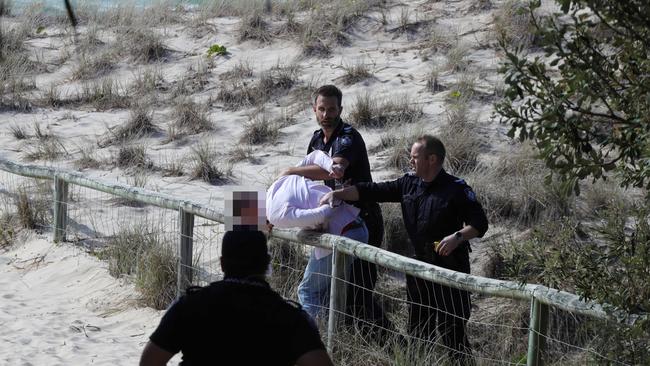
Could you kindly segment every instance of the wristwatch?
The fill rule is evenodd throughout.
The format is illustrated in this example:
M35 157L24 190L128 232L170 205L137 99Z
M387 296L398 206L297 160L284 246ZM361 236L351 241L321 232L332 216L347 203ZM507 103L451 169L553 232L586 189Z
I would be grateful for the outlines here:
M454 233L454 237L456 240L460 240L461 242L463 239L463 234L459 231L458 231Z

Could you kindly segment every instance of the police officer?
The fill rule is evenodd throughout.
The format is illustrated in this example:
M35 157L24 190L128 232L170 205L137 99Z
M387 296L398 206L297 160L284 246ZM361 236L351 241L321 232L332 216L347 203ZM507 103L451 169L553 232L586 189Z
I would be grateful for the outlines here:
M488 227L487 218L473 191L464 181L449 174L442 168L445 156L445 147L438 138L424 134L411 146L410 161L415 171L393 181L378 183L362 183L329 193L321 198L321 203L330 204L335 199L401 203L404 224L417 259L446 268L466 273L470 273L469 254L469 240L484 235ZM437 284L407 275L407 295L409 302L409 332L416 336L434 341L437 329L444 344L450 351L450 356L462 363L471 362L471 350L465 332L465 326L470 314L470 297L468 292Z
M144 350L140 362L141 366L165 365L175 353L183 352L183 365L298 365L331 366L331 361L325 350L317 329L310 317L296 304L288 302L270 288L264 277L270 258L264 234L259 231L229 231L223 236L221 263L225 278L204 288L192 288L168 309Z
M372 182L369 160L364 140L358 131L348 124L343 122L340 117L342 110L342 93L335 85L324 85L317 89L314 95L313 110L320 128L315 131L308 145L307 154L315 150L320 150L329 154L334 160L334 170L333 174L328 174L317 166L296 167L288 169L284 174L297 174L315 180L324 180L326 185L333 189L339 188L345 184L355 184L361 182ZM381 307L374 299L372 294L377 278L377 269L375 264L364 261L357 258L353 261L350 274L347 298L347 313L354 316L346 318L347 322L356 318L361 320L360 325L374 324L381 333L386 329L391 327L390 323L384 315ZM381 210L377 202L358 202L354 205L361 209L360 216L364 221L369 231L368 245L380 246L383 239L384 230ZM384 340L384 334L378 336L380 341Z

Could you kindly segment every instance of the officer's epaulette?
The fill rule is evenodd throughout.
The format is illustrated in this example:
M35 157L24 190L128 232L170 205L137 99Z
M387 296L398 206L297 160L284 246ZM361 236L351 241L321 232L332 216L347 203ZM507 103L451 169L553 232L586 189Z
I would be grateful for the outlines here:
M405 174L405 175L413 177L411 176L415 176L416 173L414 171L410 171Z
M459 178L454 181L454 182L464 186L468 184L464 181L464 179Z
M352 126L348 125L347 125L343 127L342 132L344 133L348 133L348 134L353 132L353 130Z
M189 295L196 293L203 289L203 287L199 286L191 286L186 289L186 294Z
M284 300L290 305L296 309L301 310L302 310L302 305L299 303L295 301L287 299Z

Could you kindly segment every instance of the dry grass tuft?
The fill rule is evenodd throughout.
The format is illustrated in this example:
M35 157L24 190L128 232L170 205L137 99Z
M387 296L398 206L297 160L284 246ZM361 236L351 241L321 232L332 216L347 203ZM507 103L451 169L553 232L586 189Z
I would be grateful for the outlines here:
M17 124L13 124L13 125L9 127L10 130L13 137L18 140L23 140L27 138L28 136L25 131L23 127Z
M122 145L119 149L115 157L114 161L116 165L121 168L129 168L133 167L140 168L148 168L152 167L152 164L148 158L146 154L146 148L141 145Z
M88 146L79 148L79 154L80 154L79 158L75 160L74 165L78 170L89 169L96 169L101 166L100 162L96 159L95 154L95 149L93 145Z
M79 58L79 62L74 70L72 75L74 79L83 80L94 78L108 74L115 68L117 62L114 51L106 51L91 55L81 54Z
M253 76L253 70L248 61L240 61L240 62L227 71L221 74L220 77L223 80L242 80Z
M158 35L153 29L137 26L127 27L121 30L119 35L122 39L122 49L130 56L133 61L147 63L162 61L169 52L165 46L160 35Z
M405 95L392 97L387 100L380 100L367 92L357 96L349 114L349 119L351 123L359 127L380 128L384 128L394 126L398 126L415 122L423 115L422 108L420 105L410 102L409 97Z
M341 66L345 72L341 80L345 85L349 85L354 84L367 79L374 77L373 73L367 64L359 61L359 62Z
M174 253L174 243L169 239L159 234L157 228L151 228L134 226L119 232L114 236L110 238L104 251L99 254L101 258L109 261L109 273L115 277L128 276L135 277L136 288L140 291L143 305L159 309L165 309L175 297L177 274L177 259Z
M467 172L475 169L478 163L478 157L480 153L482 142L475 126L470 120L467 108L459 105L448 109L447 116L447 124L442 126L439 136L445 145L446 150L445 167L450 173L462 176Z
M294 86L298 80L299 69L297 65L277 65L262 73L258 82L253 83L242 80L234 80L230 83L230 87L221 89L217 94L216 99L224 103L224 108L231 110L236 110L243 107L255 106L259 107L270 100L282 97L288 93Z
M250 145L256 145L275 142L279 136L279 126L275 123L271 122L268 116L264 113L260 113L255 116L244 126L244 130L240 138L240 142L249 144Z
M496 34L497 39L501 40L506 44L513 46L513 48L517 48L521 47L526 48L531 46L535 41L534 36L532 20L530 13L526 10L527 4L514 0L508 0L499 7L497 11L493 13L494 21L494 25L493 29Z
M183 131L190 134L194 134L211 130L214 128L212 123L208 118L208 105L200 105L189 98L181 98L176 99L174 103L174 108L172 114L173 123L178 130Z
M35 229L44 227L50 224L51 220L51 202L49 199L52 193L42 186L38 186L34 193L28 191L26 188L22 187L18 189L15 200L15 204L17 208L17 217L20 227L27 229Z
M126 141L154 134L159 130L153 123L153 112L142 104L137 104L132 107L129 120L123 124L112 130L108 129L108 135L110 135L98 144L102 147L117 143L122 143Z
M240 42L248 40L256 40L265 43L270 41L272 36L268 24L264 19L264 15L260 11L256 11L242 18L238 32L238 38Z
M475 169L465 174L466 179L473 188L486 211L491 222L504 221L527 227L541 220L552 220L570 212L575 200L567 186L553 179L547 180L548 171L543 162L538 157L539 152L528 145L522 145L518 151L514 151L500 157L492 163L479 163Z
M297 300L296 296L298 286L302 279L304 269L307 263L308 258L302 246L297 245L281 239L271 238L269 241L269 249L271 257L272 274L268 280L272 287L281 294L287 298Z
M192 153L190 157L190 167L191 165L190 175L191 179L200 179L211 184L222 184L226 183L230 180L231 172L231 168L227 166L226 167L220 166L217 162L217 158L216 153L212 147L206 143L202 143L197 146L192 148Z
M128 108L131 104L131 98L119 82L109 77L108 77L100 79L101 80L83 84L80 94L76 98L76 103L88 103L92 105L98 110L105 110L117 108Z

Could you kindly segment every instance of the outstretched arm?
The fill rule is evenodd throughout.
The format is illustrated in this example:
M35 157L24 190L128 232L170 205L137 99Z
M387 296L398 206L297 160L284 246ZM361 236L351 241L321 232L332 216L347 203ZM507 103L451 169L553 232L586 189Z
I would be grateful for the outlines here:
M354 186L349 186L342 189L337 190L329 192L322 196L320 202L321 205L328 205L333 206L336 200L351 201L359 201L359 192L356 186L352 185Z
M349 164L348 160L342 157L336 157L332 159L333 164L331 172L322 166L315 164L310 164L299 166L289 168L282 173L282 175L299 175L312 180L320 180L337 179L343 177L345 170Z

